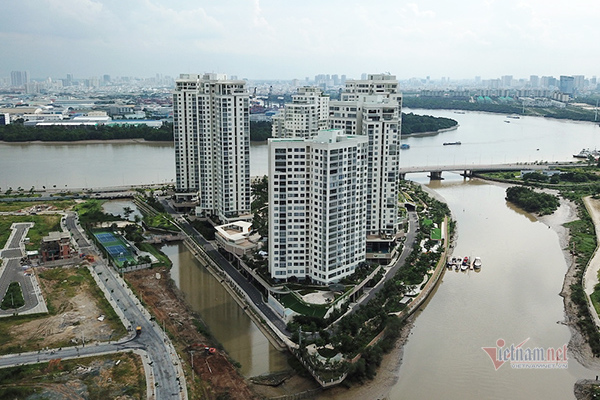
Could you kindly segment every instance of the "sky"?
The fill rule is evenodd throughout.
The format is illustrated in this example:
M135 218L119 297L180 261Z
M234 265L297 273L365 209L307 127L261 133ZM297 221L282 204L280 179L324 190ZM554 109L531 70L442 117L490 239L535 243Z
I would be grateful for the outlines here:
M600 54L597 45L600 34L600 1L594 0L412 0L137 0L2 0L0 15L0 77L8 77L13 70L28 70L31 78L64 78L69 72L76 78L88 78L101 75L148 77L160 74L176 77L181 73L217 72L249 79L302 79L320 74L345 74L349 78L360 78L360 74L389 72L399 79L426 78L473 79L476 75L485 80L511 74L515 79L536 76L584 75L588 77L600 75Z

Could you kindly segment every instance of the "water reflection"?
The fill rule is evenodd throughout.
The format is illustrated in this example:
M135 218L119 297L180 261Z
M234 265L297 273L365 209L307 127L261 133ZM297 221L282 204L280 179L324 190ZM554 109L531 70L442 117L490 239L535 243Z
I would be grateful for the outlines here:
M212 333L224 347L232 358L242 364L241 373L245 376L256 376L264 373L280 371L288 369L285 355L276 350L241 308L223 287L193 256L183 244L164 245L161 249L173 261L172 277L185 296L187 301L201 316L208 325Z
M416 320L413 332L406 346L398 382L392 390L389 399L420 398L464 399L469 398L506 399L529 399L533 398L560 399L573 398L573 385L577 379L595 376L570 357L568 370L514 370L507 364L496 371L482 347L493 347L498 339L502 338L509 344L517 344L528 338L530 347L559 348L570 340L569 328L557 322L564 320L563 302L559 294L567 267L557 235L544 224L508 207L505 198L505 187L476 180L464 181L462 177L449 174L446 180L429 184L446 200L457 222L458 240L454 252L455 256L480 256L484 262L480 274L446 272L436 294ZM427 178L421 177L416 179L427 184Z

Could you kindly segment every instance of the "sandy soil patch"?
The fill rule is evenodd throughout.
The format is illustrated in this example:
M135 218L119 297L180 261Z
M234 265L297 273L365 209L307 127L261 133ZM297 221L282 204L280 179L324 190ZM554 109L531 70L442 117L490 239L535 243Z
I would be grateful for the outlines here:
M174 343L181 357L187 361L188 368L191 369L191 352L193 352L194 370L196 378L200 377L201 382L195 385L190 392L190 398L222 398L243 400L256 398L247 381L235 368L225 352L217 350L214 354L207 354L204 350L205 345L212 346L209 340L197 331L194 320L201 320L185 302L181 293L170 278L168 271L164 268L154 268L150 270L141 270L126 274L126 279L133 287L137 293L143 292L143 300L158 320L164 321L166 328L175 338ZM160 273L160 279L156 279L156 272ZM190 373L188 386L192 385Z
M146 398L146 387L141 358L133 353L122 353L99 357L82 358L75 360L54 360L50 363L27 366L14 367L0 379L0 398L7 399L19 398L55 400L78 400L103 398L125 400ZM26 396L34 390L38 393Z
M87 278L89 272L83 268L62 268L52 269L38 268L38 276L44 296L55 311L53 315L43 316L32 319L25 317L21 320L3 319L5 335L0 346L0 352L8 352L34 350L42 349L46 347L53 348L80 344L83 338L88 343L111 340L116 340L118 334L114 326L107 318L102 321L98 320L103 313L96 299L93 294L91 277Z
M328 292L320 291L321 292L310 293L302 296L302 298L306 303L315 304L326 304L331 302L336 298L332 292Z

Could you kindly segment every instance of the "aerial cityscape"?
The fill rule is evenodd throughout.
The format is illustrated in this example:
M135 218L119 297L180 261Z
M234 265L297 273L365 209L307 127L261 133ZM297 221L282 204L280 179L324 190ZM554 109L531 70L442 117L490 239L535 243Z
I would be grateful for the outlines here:
M0 68L0 398L245 399L563 398L592 399L600 395L600 257L596 254L600 224L600 135L598 60L591 50L598 29L592 19L598 5L524 4L514 1L453 6L434 0L421 4L386 1L291 5L262 0L235 3L136 1L124 4L110 0L42 1L35 5L9 2L0 20L0 34L7 44Z

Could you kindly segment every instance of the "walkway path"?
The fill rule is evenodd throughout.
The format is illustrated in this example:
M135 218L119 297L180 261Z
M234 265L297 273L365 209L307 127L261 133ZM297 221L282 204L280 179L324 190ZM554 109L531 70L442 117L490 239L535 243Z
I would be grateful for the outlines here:
M600 247L597 247L584 272L583 283L584 290L587 295L588 305L591 314L598 328L600 329L600 319L593 305L589 296L594 292L594 288L599 282L598 277L598 273L600 269ZM600 238L600 200L588 196L583 199L586 207L595 227L596 238Z

